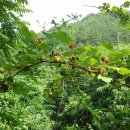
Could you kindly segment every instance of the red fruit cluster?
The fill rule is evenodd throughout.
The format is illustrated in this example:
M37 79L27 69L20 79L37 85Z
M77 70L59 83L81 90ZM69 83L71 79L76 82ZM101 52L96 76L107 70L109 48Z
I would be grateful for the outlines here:
M103 69L101 68L99 68L97 69L99 74L103 72Z
M44 41L40 38L39 39L35 39L31 41L31 42L35 44L38 44Z
M76 45L74 44L70 44L69 47L71 49L76 48Z
M108 58L102 57L102 61L107 64L110 63L110 59Z

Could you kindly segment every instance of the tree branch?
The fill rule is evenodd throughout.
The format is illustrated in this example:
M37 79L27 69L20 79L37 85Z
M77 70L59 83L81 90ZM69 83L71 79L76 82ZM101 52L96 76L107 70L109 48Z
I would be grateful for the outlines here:
M57 60L52 61L42 60L38 62L31 65L28 65L27 67L27 65L13 75L3 80L3 83L9 80L11 80L16 76L27 69L33 67L42 63L46 63L50 64L54 63L59 64L68 64L72 66L80 69L84 71L85 71L90 74L91 73L99 73L95 70L90 70L85 68L85 67L78 65L75 64L71 62L63 61L55 61ZM130 88L130 85L128 84L123 83L115 79L113 79L113 81L119 83L119 84L127 87Z
M42 60L38 62L31 65L28 65L27 67L27 65L20 70L10 77L9 77L3 81L6 82L7 80L11 80L12 79L20 73L24 71L28 68L30 68L42 63L50 63L48 64L54 63L58 63L58 61L52 61ZM65 64L65 62L60 62L61 64Z

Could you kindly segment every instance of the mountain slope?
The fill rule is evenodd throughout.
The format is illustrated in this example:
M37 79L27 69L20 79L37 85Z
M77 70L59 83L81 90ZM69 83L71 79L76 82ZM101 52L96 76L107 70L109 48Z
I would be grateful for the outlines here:
M74 35L77 43L90 44L94 44L102 42L106 42L117 43L130 43L130 31L126 30L120 25L119 20L114 17L110 16L111 15L97 14L91 14L87 16L80 21L76 23L71 24L73 29L74 29Z

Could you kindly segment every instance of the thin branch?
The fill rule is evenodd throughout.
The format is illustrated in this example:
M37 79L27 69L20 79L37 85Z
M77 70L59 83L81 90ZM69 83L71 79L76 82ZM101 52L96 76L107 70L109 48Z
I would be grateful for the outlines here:
M28 68L30 68L42 63L50 63L48 64L54 63L58 63L58 61L52 61L42 60L38 62L31 65L26 66L24 67L20 70L10 77L9 77L3 81L6 82L7 80L11 80L12 79L20 73L24 71ZM65 62L60 62L61 64L65 64Z
M53 61L42 60L38 62L31 65L26 66L24 67L20 70L10 77L9 77L3 81L6 82L7 80L11 80L12 79L20 73L24 71L28 68L30 68L42 63L47 63L51 64L52 63L63 64L67 64L68 63L72 66L83 70L88 72L89 73L93 72L81 66L73 64L74 63L71 63L63 61L55 61L57 60Z
M66 62L68 61L64 62L66 61L55 61L57 60L53 61L42 60L38 62L31 65L28 65L27 67L27 65L13 75L5 79L4 79L3 83L14 78L16 76L27 69L33 67L42 63L46 63L53 64L51 63L62 64L68 64L72 66L73 67L75 67L87 72L87 73L91 74L89 73L99 73L95 70L90 70L85 68L85 67L78 65L75 64L71 62ZM127 87L130 88L130 85L128 84L123 83L115 79L113 79L113 81L119 83L119 84Z

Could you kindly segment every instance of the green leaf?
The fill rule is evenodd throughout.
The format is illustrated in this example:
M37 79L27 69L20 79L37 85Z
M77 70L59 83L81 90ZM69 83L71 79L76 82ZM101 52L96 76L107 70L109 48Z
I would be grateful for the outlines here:
M4 40L9 41L9 38L6 36L0 33L0 39Z
M4 75L0 73L0 80L4 78Z
M130 70L126 68L120 68L118 72L119 73L125 75L129 75L130 74Z
M122 49L121 51L124 55L125 56L126 56L130 55L130 50L128 49Z
M53 76L57 79L62 79L63 77L58 73L57 73Z
M54 37L59 41L63 43L69 44L73 41L71 37L66 33L60 30L61 31L57 31L53 33Z
M130 23L127 23L123 25L123 27L129 30L130 30Z
M85 51L86 49L87 54L95 58L101 57L100 56L101 54L100 53L98 49L98 48L93 47L89 46L84 46Z
M108 9L110 6L111 5L107 2L105 2L104 4Z
M117 6L113 6L111 10L114 14L115 13L119 11L119 8Z
M39 44L38 43L37 47L40 53L41 50L44 54L46 54L51 51L51 48L47 42L43 42Z
M49 104L53 104L52 105L56 104L56 101L52 99L48 99Z
M73 52L71 51L66 51L68 52L64 52L63 55L67 57L74 55L73 54Z
M130 74L130 70L126 68L121 67L123 68L115 67L107 67L113 70L116 70L119 74L126 75Z
M113 67L107 67L113 70L119 71L120 69L120 68L112 66Z
M111 55L109 56L113 58L110 59L114 58L112 59L116 59L124 57L125 54L121 51L117 50L113 51L115 52L111 52L113 53L108 55Z
M22 40L26 43L29 42L31 42L32 38L31 36L32 34L31 33L33 32L30 33L29 29L24 25L19 25L20 32Z
M105 50L108 49L108 50L112 50L113 48L113 44L109 43L100 43L100 47Z
M126 7L126 8L130 6L130 1L125 1L127 2L124 2L122 6Z
M31 29L30 34L32 39L36 39L37 37L36 33L32 30Z
M89 58L88 60L87 58L87 63L90 65L94 65L98 63L98 61L94 58Z
M101 75L97 75L99 76L97 78L102 80L103 81L107 83L110 83L112 80L113 79L109 77L105 77Z
M13 88L12 88L14 92L15 93L19 95L23 94L21 95L27 95L30 91L30 90L34 88L32 87L27 86L27 84L23 82L16 83L17 87Z
M127 10L122 8L121 11L121 12L124 16L127 12Z

